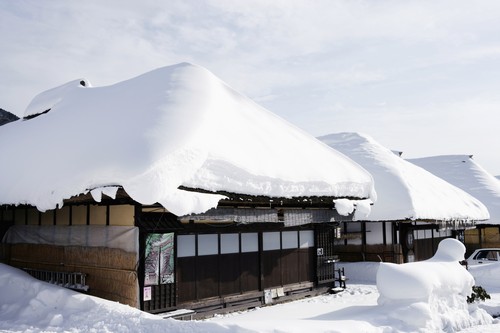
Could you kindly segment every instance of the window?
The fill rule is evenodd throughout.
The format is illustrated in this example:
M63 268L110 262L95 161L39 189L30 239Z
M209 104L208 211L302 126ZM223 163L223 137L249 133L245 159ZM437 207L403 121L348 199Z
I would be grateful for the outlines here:
M282 249L294 249L298 248L298 232L296 231L285 231L283 232L282 233Z
M257 252L258 250L258 233L245 233L241 234L241 252Z
M198 235L198 254L199 256L208 255L213 255L218 254L219 250L218 249L218 235L216 234L207 234L205 235Z
M279 250L281 247L280 236L280 232L264 232L263 235L263 249L264 251L275 250Z
M299 232L300 242L300 248L305 248L314 247L314 231L310 230L302 230Z
M239 235L234 233L235 234L221 234L221 254L239 253Z
M188 257L195 256L195 236L193 235L179 235L177 238L178 257Z

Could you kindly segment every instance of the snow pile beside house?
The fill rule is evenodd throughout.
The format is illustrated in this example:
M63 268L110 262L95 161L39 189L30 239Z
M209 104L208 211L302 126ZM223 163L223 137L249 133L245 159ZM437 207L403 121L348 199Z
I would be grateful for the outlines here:
M430 260L399 265L388 263L381 263L377 275L377 287L380 294L378 302L380 306L386 308L388 316L410 327L424 329L430 332L442 331L452 332L475 325L492 323L493 318L484 311L474 306L468 306L467 297L471 294L474 283L474 277L458 262L464 259L465 247L462 243L454 239L446 239L440 242L436 254Z
M310 135L283 120L232 89L204 68L185 63L154 70L132 79L104 87L92 87L86 80L76 80L38 95L28 107L24 119L3 127L0 131L0 155L10 161L2 165L2 174L7 176L0 177L0 204L30 204L42 211L62 206L64 199L91 191L96 198L109 187L122 186L133 199L143 204L159 203L176 215L204 212L217 205L222 196L203 192L224 192L275 197L326 196L342 198L376 199L371 175L347 157L323 144ZM196 192L181 190L180 186L197 190Z
M193 322L181 322L171 319L165 320L158 316L143 312L128 306L75 292L67 289L36 280L27 274L17 269L0 263L0 331L5 332L147 332L151 333L160 332L228 332L217 324Z
M335 331L343 333L360 332L374 333L439 332L422 326L422 328L409 325L396 315L388 316L393 309L399 311L400 316L405 306L412 314L404 313L408 317L422 318L421 308L408 301L394 302L390 305L377 305L378 289L372 284L352 284L350 278L347 291L337 294L329 294L238 313L234 313L214 318L207 322L189 322L161 319L157 316L142 312L132 307L86 295L36 280L19 270L0 263L0 332L75 332L146 332L150 333L169 332L185 332L196 333L200 332L229 333L236 332L300 332L313 331L318 333ZM371 280L374 270L379 263L346 263L346 273L354 280L362 280L362 269L365 265ZM463 316L460 321L463 328L475 322L490 323L492 318L485 316L482 321L471 319L471 315L461 311L457 313L448 313L456 322L459 316ZM496 325L480 326L466 332L498 332L498 321ZM490 305L497 311L500 300ZM451 331L452 327L445 327L442 331ZM492 299L496 298L500 294L492 294Z

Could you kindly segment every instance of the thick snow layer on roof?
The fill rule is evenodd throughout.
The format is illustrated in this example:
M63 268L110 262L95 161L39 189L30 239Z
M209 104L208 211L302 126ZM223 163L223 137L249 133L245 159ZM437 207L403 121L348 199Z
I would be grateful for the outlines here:
M374 178L377 192L377 201L368 217L369 220L403 220L407 219L416 220L483 220L489 217L488 210L479 200L423 169L406 161L390 150L381 145L369 136L356 133L337 133L318 138L332 147L348 156L358 163L371 173Z
M488 224L500 224L500 180L488 172L477 163L473 159L471 155L444 155L430 157L411 159L407 160L417 165L442 178L472 195L485 204L490 213L490 220L482 222Z
M54 208L66 198L97 188L97 192L108 186L122 186L133 199L144 204L160 203L172 212L179 215L204 211L216 205L222 196L183 191L178 189L180 185L212 191L224 191L253 195L265 195L273 197L320 196L375 198L372 176L357 164L233 90L204 68L184 63L154 70L135 78L105 87L92 87L85 80L76 80L38 95L26 109L25 117L42 114L29 120L21 121L0 128L0 155L5 162L0 168L0 204L32 204L43 210ZM94 189L93 196L100 197Z

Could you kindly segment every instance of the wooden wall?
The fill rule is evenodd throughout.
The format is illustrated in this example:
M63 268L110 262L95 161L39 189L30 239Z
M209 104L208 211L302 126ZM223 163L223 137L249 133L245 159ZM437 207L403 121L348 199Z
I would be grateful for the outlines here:
M484 227L479 227L474 229L470 229L465 231L465 244L467 249L466 256L467 257L471 255L473 251L479 248L486 248L490 247L495 248L500 248L500 226L486 226Z
M134 214L135 206L126 204L110 205L103 205L83 204L81 205L73 205L65 206L60 209L53 210L49 210L45 212L39 212L36 208L28 206L7 206L2 209L3 214L0 214L0 226L4 225L10 222L17 225L59 225L63 226L78 225L105 225L128 226L134 226Z
M314 254L313 231L284 231L198 235L178 235L178 253L176 270L178 297L179 304L217 297L232 295L278 287L301 282L314 281L314 272L313 268ZM215 241L215 248L206 247L204 237L208 237Z
M90 294L137 307L139 298L137 274L136 269L138 259L136 253L129 253L122 250L100 247L68 246L61 246L34 244L1 244L0 251L0 261L4 262L15 267L39 269L58 272L81 272L87 274L87 282ZM27 206L3 206L0 215L1 238L11 225L54 225L58 226L87 225L134 226L134 206L126 204L101 206L88 204L62 207L64 208L40 212L35 208Z
M89 287L89 294L137 307L138 303L138 284L136 271L137 255L116 249L69 246L60 246L33 244L11 244L10 249L10 256L8 264L16 267L38 269L57 272L81 272L87 275L86 282Z

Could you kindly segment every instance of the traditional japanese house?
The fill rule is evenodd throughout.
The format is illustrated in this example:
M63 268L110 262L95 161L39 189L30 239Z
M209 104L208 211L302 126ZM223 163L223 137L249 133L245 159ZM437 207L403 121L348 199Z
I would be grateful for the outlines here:
M375 200L373 181L369 173L351 160L239 94L206 70L188 63L158 69L112 86L93 88L87 80L76 80L38 95L26 109L24 120L0 127L0 156L10 156L0 168L0 223L3 235L3 261L43 278L102 297L128 304L155 313L181 308L194 309L205 314L258 305L319 292L329 287L334 279L332 265L334 228L340 221L352 219L353 208Z
M401 158L399 153L395 153L384 147L369 136L356 133L337 133L318 138L356 161L373 175L377 191L377 201L368 217L354 215L356 222L343 222L338 232L339 236L335 247L343 260L366 260L402 262L427 259L433 256L442 238L453 237L461 238L465 230L474 226L474 222L485 220L489 217L488 210L479 200L435 175Z
M467 249L467 255L470 255L476 248L493 247L500 247L500 181L486 170L474 160L472 155L443 155L423 158L409 159L409 161L431 172L479 199L488 209L490 216L488 220L476 222L476 228L465 230L464 239Z

